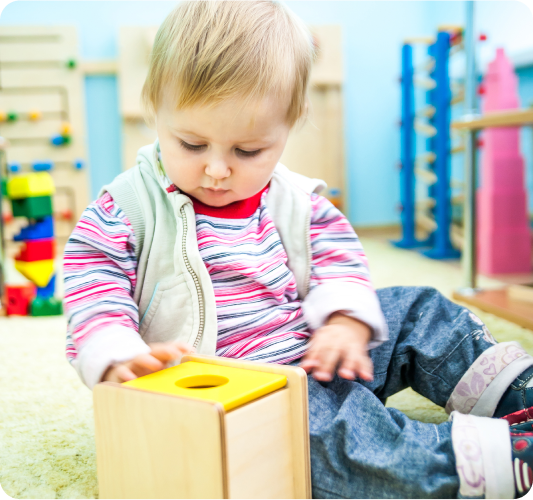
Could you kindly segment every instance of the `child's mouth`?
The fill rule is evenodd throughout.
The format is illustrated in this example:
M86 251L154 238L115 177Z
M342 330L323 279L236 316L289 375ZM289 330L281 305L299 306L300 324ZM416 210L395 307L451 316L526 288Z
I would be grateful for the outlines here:
M221 196L230 191L228 190L216 188L202 188L211 196Z

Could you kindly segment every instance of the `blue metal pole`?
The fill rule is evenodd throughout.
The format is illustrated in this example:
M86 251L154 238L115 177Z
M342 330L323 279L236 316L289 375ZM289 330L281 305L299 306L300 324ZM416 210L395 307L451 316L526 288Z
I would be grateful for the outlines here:
M415 154L414 131L414 96L412 50L412 45L404 44L402 48L402 65L401 88L402 103L401 126L401 155L400 188L402 239L391 242L396 246L402 248L412 248L420 245L415 236L415 184L414 161Z
M437 228L433 235L433 248L423 253L427 256L436 259L456 258L460 256L460 252L452 247L450 236L451 220L451 190L450 186L451 174L450 131L451 95L448 71L448 66L450 43L450 35L445 32L439 32L437 38L435 49L435 76L436 84L434 105L436 109L434 124L438 132L434 138L434 151L436 155L436 160L434 164L434 170L438 180L434 186L434 194L436 203L433 211Z

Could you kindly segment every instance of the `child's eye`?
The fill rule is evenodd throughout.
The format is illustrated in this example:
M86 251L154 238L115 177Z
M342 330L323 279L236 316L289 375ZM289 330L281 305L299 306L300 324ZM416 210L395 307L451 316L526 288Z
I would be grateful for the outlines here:
M180 140L180 145L185 149L191 151L200 151L202 150L207 146L203 145L192 145L182 140Z
M261 152L261 149L256 150L252 151L247 151L240 149L237 148L236 151L242 156L249 157L253 157L257 155Z

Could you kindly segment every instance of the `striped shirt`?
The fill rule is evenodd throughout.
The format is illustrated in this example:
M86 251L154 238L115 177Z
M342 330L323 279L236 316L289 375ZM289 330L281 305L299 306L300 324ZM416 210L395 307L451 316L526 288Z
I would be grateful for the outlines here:
M208 207L194 200L197 237L200 254L212 280L216 302L218 333L216 355L264 362L287 363L304 355L312 332L303 314L302 302L298 297L295 277L287 265L287 255L266 205L267 190L263 190L250 210L250 201L243 210ZM86 208L66 245L64 258L65 304L68 317L67 358L72 362L93 333L112 324L125 326L138 333L139 322L138 308L133 298L136 282L135 236L130 222L108 193ZM348 221L326 198L312 194L311 226L310 230L312 257L310 290L327 283L347 283L359 285L362 294L373 293L366 260L361 244Z

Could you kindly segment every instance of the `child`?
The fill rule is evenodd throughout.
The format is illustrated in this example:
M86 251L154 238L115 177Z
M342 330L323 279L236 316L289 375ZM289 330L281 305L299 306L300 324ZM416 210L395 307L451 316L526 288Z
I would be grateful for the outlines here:
M264 0L251 2L199 1L183 2L167 17L156 37L142 100L157 131L158 142L140 149L136 167L118 176L84 212L65 249L65 301L69 317L67 357L89 388L104 380L121 382L159 370L191 351L265 362L298 364L308 371L313 495L317 497L486 497L509 498L526 493L532 483L533 436L529 410L532 405L533 360L516 342L497 344L478 318L430 288L393 288L373 291L362 247L345 217L317 193L324 183L295 174L278 163L292 126L307 113L306 92L314 49L305 25L279 3ZM451 412L454 420L438 425L419 423L382 403L389 396L409 386Z

